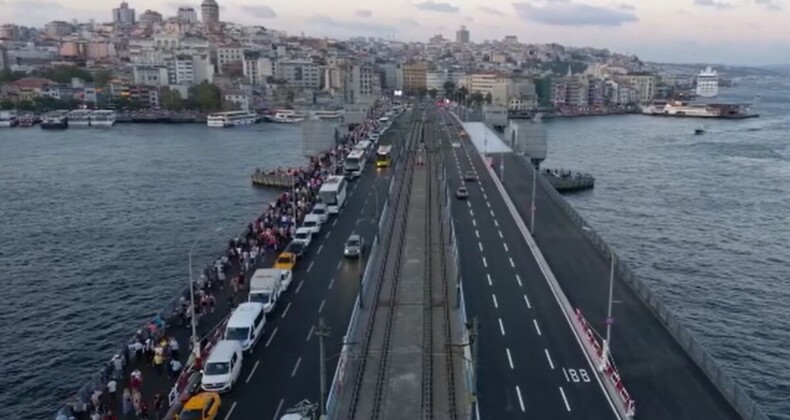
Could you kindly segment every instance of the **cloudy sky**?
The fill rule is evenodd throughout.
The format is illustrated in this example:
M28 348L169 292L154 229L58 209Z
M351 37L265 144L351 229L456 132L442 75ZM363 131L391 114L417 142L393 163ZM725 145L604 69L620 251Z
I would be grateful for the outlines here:
M506 35L515 35L524 42L558 42L566 45L604 47L617 51L635 53L647 60L682 62L710 62L740 64L767 64L790 63L790 0L464 0L293 0L275 2L271 0L217 0L221 7L221 20L261 25L294 33L345 38L351 36L376 36L413 41L424 40L438 33L451 38L460 25L468 26L473 40L500 39ZM52 19L110 20L113 3L103 0L0 0L0 21L29 25L40 25ZM178 6L189 5L199 9L199 1L164 0L127 0L138 14L147 9L157 10L165 15L173 15Z

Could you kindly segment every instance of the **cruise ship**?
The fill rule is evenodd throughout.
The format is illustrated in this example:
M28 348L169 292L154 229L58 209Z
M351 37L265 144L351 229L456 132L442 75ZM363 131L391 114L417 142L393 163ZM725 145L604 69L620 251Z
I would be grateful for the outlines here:
M706 69L699 73L696 80L696 94L698 97L709 98L718 96L719 86L719 78L718 73L709 66Z
M18 124L17 111L13 110L5 110L0 112L0 127L13 127Z
M247 111L230 111L226 112L221 112L208 115L207 120L207 126L217 128L231 127L254 124L258 121L258 117L255 113Z
M112 110L75 110L68 113L68 121L69 127L112 127L116 121L116 113Z

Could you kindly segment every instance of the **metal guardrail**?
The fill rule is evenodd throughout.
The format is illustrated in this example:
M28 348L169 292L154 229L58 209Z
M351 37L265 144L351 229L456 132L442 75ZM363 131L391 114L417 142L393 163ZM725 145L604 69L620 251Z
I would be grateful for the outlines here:
M741 416L748 420L770 420L759 407L743 390L727 372L722 369L706 349L700 344L680 321L651 289L624 264L622 259L617 254L559 193L540 175L538 180L543 188L553 200L568 216L598 250L601 254L609 258L610 253L615 255L616 261L615 269L619 277L626 282L643 302L663 324L674 338L700 368L708 378L731 404Z

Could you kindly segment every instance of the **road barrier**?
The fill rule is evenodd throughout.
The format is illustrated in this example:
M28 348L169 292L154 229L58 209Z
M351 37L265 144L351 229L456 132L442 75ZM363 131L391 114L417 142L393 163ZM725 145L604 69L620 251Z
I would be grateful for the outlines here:
M632 272L617 254L558 192L553 188L544 177L539 175L537 181L548 195L565 213L576 226L581 229L583 234L595 247L599 252L607 258L614 254L616 263L615 267L616 275L627 284L665 327L676 341L700 368L708 378L744 419L751 420L769 420L757 405L733 379L727 372L722 369L710 354L693 336L690 332L661 300L657 294L651 291L644 281ZM521 164L531 165L525 158Z

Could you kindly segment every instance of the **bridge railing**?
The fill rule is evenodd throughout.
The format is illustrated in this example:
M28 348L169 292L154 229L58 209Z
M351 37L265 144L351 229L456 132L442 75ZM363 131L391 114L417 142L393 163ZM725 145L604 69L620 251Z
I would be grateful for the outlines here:
M615 269L618 276L625 281L667 329L673 337L723 395L745 420L768 420L768 418L730 375L717 365L718 363L662 301L656 293L652 292L645 282L631 271L617 254L579 214L549 183L541 174L537 180L543 189L566 214L575 225L581 229L583 233L597 249L603 255L607 258L611 255L615 255L616 259ZM524 164L532 165L525 160Z

